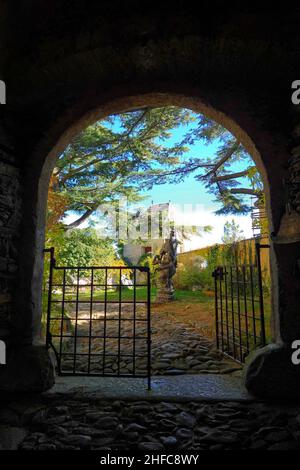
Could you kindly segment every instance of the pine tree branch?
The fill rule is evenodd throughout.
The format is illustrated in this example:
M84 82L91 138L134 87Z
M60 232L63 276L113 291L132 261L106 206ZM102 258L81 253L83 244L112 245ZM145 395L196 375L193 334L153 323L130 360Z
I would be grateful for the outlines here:
M256 190L248 188L233 188L228 191L232 194L244 194L253 195L258 197L259 196L259 192Z
M105 155L105 157L98 159L99 158L90 161L68 173L63 177L61 178L60 183L60 184L64 184L67 180L75 176L82 171L87 168L99 162L104 161L108 158Z
M122 138L128 139L128 138L133 131L145 117L147 114L149 110L149 108L145 108L143 112L132 125L127 132Z
M247 170L230 174L218 176L214 176L214 177L210 179L210 182L214 183L222 181L235 179L247 176L249 173L249 169L247 169Z
M110 145L119 141L119 145L114 149L116 153L125 140L129 138L130 135L145 117L149 110L148 108L145 108L143 112L134 122L127 132L122 136L115 139L109 140L100 144L103 145ZM69 179L75 176L82 171L87 168L99 162L107 160L107 156L100 158L96 158L84 164L70 172L61 179L60 183L63 184ZM86 159L89 155L93 155L92 151L90 154L84 154ZM57 175L60 173L58 171Z
M235 151L236 152L237 151L240 145L240 142L236 141L228 150L224 156L224 157L221 158L207 174L206 177L210 176L212 174L216 173L219 168L231 158Z
M169 171L153 172L153 173L148 175L148 176L155 177L161 177L170 176L178 174L184 174L189 173L198 169L199 168L206 168L214 166L215 165L209 164L196 164L192 165L185 165L184 167L178 168L174 170Z
M80 225L92 215L94 211L98 208L100 204L96 203L98 204L95 204L89 209L81 216L73 222L69 224L64 227L66 231L71 229L76 228Z

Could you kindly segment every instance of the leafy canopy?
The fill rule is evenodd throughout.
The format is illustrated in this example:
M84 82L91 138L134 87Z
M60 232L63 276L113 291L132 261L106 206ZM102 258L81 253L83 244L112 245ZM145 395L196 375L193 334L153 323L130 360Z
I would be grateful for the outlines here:
M194 119L189 110L173 107L164 108L146 109L111 116L90 126L72 141L57 161L51 188L54 193L59 193L66 203L65 212L72 211L78 214L78 219L68 227L74 228L91 216L101 204L108 203L114 204L122 197L126 197L129 202L137 202L142 199L140 195L141 182L139 176L153 168L162 166L166 168L176 165L181 157L187 150L183 144L168 145L172 130L181 125L186 125Z
M220 203L220 209L216 212L228 214L247 213L250 209L249 197L262 198L263 185L259 174L250 156L244 147L232 134L217 123L202 115L196 114L189 110L170 106L159 108L146 108L111 116L88 127L72 141L59 158L51 180L48 205L48 230L69 229L76 227L95 214L101 205L106 203L117 204L120 198L126 197L129 203L136 203L142 200L141 189L150 189L156 184L177 183L192 174L196 180L204 182L207 190L215 196L215 200ZM208 143L218 142L218 151L209 158L198 155L187 158L187 152L199 141ZM78 219L67 225L62 222L68 212L76 213ZM183 137L174 142L172 134L177 128L186 129ZM236 172L237 165L241 170Z

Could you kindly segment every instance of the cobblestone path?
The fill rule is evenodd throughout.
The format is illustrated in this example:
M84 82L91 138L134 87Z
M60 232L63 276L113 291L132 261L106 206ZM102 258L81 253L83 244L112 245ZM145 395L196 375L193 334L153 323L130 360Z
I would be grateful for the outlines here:
M224 402L211 404L194 402L187 404L183 403L163 402L155 403L143 401L126 402L112 401L90 402L84 399L72 399L65 397L48 397L46 402L41 399L33 404L11 403L0 409L0 422L16 426L23 426L27 434L18 447L24 450L69 450L92 449L106 451L134 451L151 452L181 450L197 451L208 450L241 449L300 450L300 407L284 406L275 404Z

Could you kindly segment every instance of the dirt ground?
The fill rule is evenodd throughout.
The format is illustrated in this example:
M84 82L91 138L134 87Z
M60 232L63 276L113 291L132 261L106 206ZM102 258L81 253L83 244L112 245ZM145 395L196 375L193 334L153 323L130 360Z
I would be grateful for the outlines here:
M191 326L200 334L214 341L214 305L213 300L214 292L205 292L205 296L211 297L212 301L206 303L174 301L168 304L152 304L152 314L167 315L168 317L176 322Z

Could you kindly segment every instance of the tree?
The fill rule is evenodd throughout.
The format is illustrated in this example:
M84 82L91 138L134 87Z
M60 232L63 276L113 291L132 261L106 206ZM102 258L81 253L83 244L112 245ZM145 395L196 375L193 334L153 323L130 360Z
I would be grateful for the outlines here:
M60 265L78 266L82 265L86 266L93 265L113 265L116 260L116 252L111 242L112 241L102 239L94 228L87 228L83 229L73 229L64 234L62 242L57 246L56 255Z
M47 217L46 230L47 234L57 232L61 227L61 221L64 216L69 205L69 198L66 192L62 193L54 190L58 183L57 177L53 173L50 180L48 195L48 204Z
M79 215L77 219L65 228L69 229L77 227L97 211L100 205L107 203L114 204L122 197L126 197L129 202L136 202L141 200L139 175L154 167L162 167L167 168L177 163L182 155L187 151L187 147L181 143L169 146L170 131L181 125L185 125L194 119L190 111L175 107L165 107L163 108L148 108L111 116L90 126L73 140L59 158L53 173L51 195L60 195L66 204L65 209L59 220L62 220L67 211L72 211ZM53 211L52 200L49 200L49 211Z
M243 231L241 230L239 225L232 218L231 222L227 221L224 226L224 233L222 238L222 242L225 244L234 244L240 241L245 238L244 235Z
M183 159L175 166L169 170L164 171L153 169L142 175L148 187L150 187L154 184L163 184L167 182L172 182L177 183L183 181L186 176L194 174L196 180L203 181L208 191L215 195L216 201L220 203L222 207L215 213L220 214L241 214L249 212L251 208L249 201L249 196L255 199L263 200L263 185L261 177L249 154L241 143L226 129L219 124L202 115L197 115L197 125L188 131L179 145L186 146L191 146L196 142L202 140L208 144L217 141L219 146L215 157L210 158L196 157L187 159ZM238 164L243 167L240 171L233 171L232 166Z
M121 266L126 264L119 258L116 248L110 239L104 240L95 229L90 227L83 229L74 229L66 231L62 231L52 232L52 237L50 245L55 246L55 257L59 266L68 266L72 267L81 266ZM105 270L94 270L94 280L103 282L105 278ZM77 276L77 268L66 270L67 280L74 281ZM79 278L91 278L91 270L80 269L79 272ZM49 274L49 258L45 257L45 278L47 281ZM55 270L56 280L62 282L63 270ZM109 275L115 274L114 270L110 270Z
M202 115L197 115L188 110L175 107L146 108L108 117L89 127L74 139L59 158L51 182L48 210L48 222L56 228L69 210L79 216L72 224L64 225L64 229L75 228L88 219L105 203L116 204L121 197L126 197L129 202L141 201L140 188L151 189L155 184L176 183L182 181L186 176L193 174L196 180L203 181L208 191L214 194L221 207L216 213L221 214L236 214L249 212L251 208L249 197L263 201L263 184L259 173L246 149L230 132L217 123ZM186 153L197 141L203 141L209 144L217 141L219 145L216 155L205 159L202 155L191 158L186 158ZM175 143L170 140L172 130L192 124L182 139ZM235 171L238 164L240 169Z

